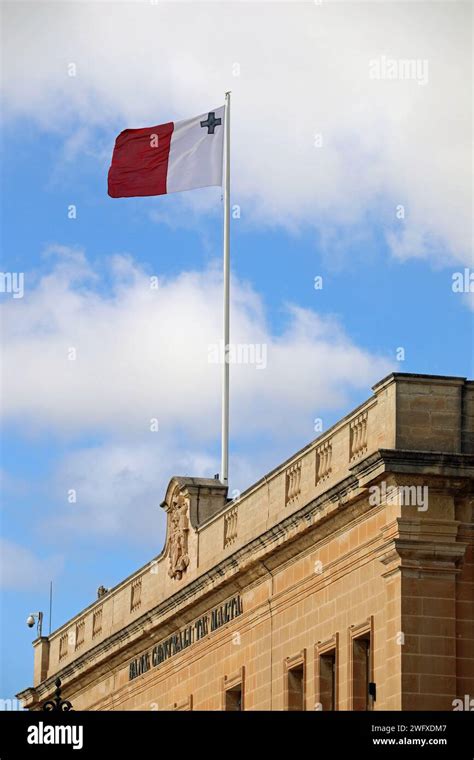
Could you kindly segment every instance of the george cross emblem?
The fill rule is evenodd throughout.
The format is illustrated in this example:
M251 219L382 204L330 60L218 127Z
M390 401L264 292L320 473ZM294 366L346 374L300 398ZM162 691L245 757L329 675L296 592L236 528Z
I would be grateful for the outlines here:
M221 118L215 119L215 112L209 112L206 120L200 122L200 126L209 128L207 134L214 134L215 127L221 125L222 121Z

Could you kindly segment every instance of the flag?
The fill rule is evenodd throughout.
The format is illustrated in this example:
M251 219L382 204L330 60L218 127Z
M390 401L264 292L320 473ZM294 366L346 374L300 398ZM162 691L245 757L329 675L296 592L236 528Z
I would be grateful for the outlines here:
M159 195L202 187L222 184L225 105L197 117L177 122L170 122L156 126L137 129L127 129L120 133L116 139L108 176L108 193L112 198Z

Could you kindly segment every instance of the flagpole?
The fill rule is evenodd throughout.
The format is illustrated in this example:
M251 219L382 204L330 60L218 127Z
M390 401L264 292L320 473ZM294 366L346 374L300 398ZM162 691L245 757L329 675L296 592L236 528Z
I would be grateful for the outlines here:
M230 330L230 95L230 91L225 93L225 134L224 157L224 186L223 190L224 212L223 257L223 273L224 289L223 312L224 346L224 355L222 385L222 417L221 440L221 481L224 485L228 486L228 459L229 437L229 352Z

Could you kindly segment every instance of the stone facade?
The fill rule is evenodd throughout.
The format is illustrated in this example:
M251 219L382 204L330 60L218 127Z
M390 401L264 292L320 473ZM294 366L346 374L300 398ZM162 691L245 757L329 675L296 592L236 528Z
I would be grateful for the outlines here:
M473 557L474 383L461 378L396 373L378 383L371 398L231 502L223 485L217 480L181 477L172 478L162 505L168 515L168 535L162 553L49 636L34 641L34 685L18 695L29 709L37 709L53 694L56 676L62 677L63 693L76 710L334 710L453 710L453 701L474 694L474 562Z

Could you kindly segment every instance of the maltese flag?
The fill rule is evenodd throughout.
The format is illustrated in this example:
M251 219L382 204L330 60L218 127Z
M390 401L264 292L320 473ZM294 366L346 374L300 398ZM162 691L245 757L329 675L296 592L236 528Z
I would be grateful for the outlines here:
M160 195L197 188L222 184L225 105L197 117L177 122L170 122L156 126L137 129L128 129L120 133L116 140L108 176L108 195L114 198L124 197Z

